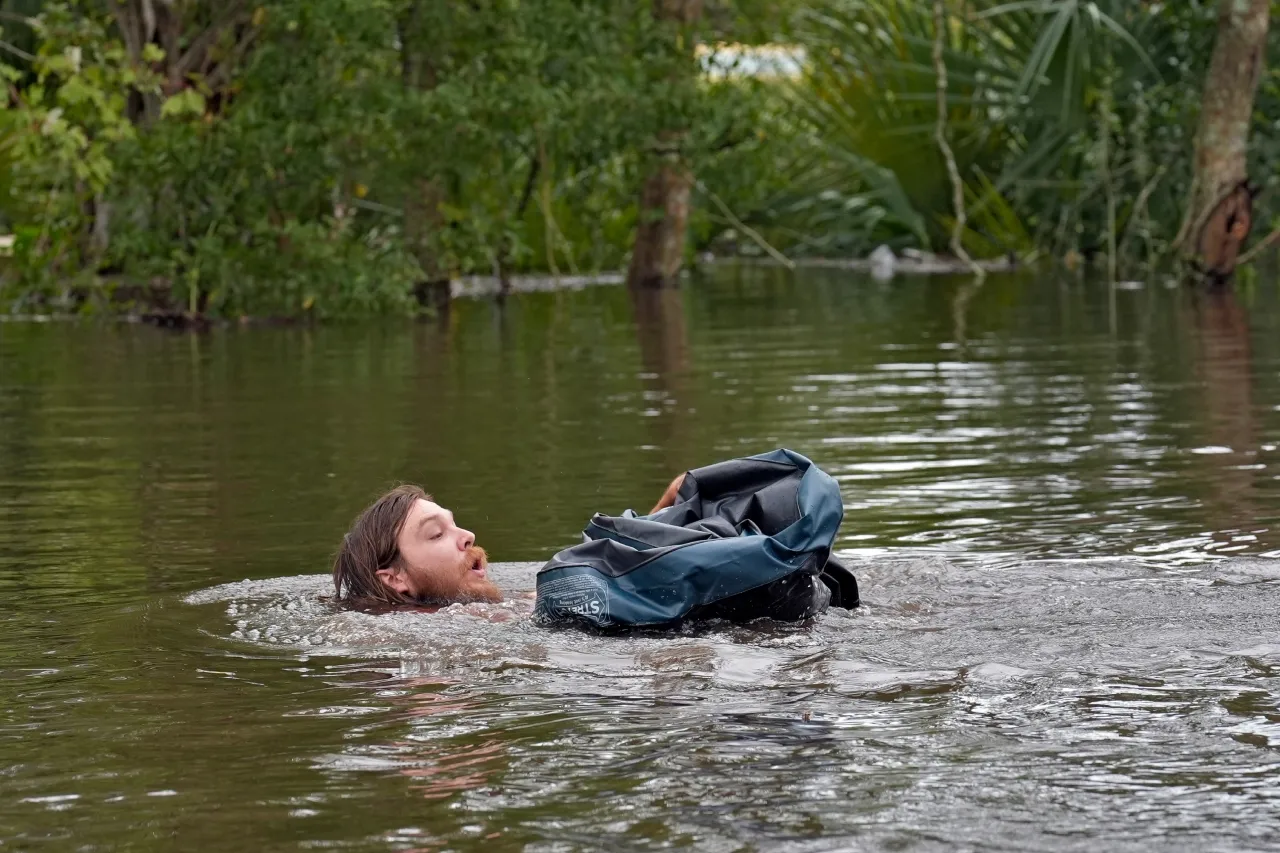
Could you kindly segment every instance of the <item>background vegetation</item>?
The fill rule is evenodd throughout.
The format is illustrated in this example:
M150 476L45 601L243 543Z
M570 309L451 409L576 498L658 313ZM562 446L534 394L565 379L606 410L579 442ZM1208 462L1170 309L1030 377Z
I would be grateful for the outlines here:
M2 0L0 19L7 101L0 118L0 228L13 242L0 282L0 304L8 311L177 310L218 315L346 316L423 310L428 284L464 274L581 273L625 267L639 216L637 198L658 138L679 127L682 157L695 179L687 252L761 254L765 243L788 256L859 256L880 244L945 252L953 220L952 189L934 137L937 112L932 8L919 0L821 0L784 3L705 1L695 28L674 32L648 4L585 0L220 0ZM1218 2L1117 0L951 1L946 24L947 122L970 216L961 243L974 257L1039 256L1074 265L1106 258L1120 277L1142 276L1171 259L1194 172L1196 124L1217 25ZM1278 77L1267 71L1258 91L1250 150L1255 234L1266 233L1277 217ZM787 45L799 73L768 73L727 45ZM692 38L701 44L702 74L686 74Z

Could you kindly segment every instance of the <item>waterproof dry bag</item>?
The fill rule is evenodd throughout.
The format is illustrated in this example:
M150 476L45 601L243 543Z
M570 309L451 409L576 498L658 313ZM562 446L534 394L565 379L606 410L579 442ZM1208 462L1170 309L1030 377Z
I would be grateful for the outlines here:
M557 553L537 574L536 618L544 624L575 624L594 628L667 627L690 620L720 618L739 622L762 617L791 621L812 617L832 605L851 609L859 603L854 574L829 556L844 513L838 484L807 458L786 448L688 471L672 506L645 517L629 511L620 516L594 515L584 531L584 542Z

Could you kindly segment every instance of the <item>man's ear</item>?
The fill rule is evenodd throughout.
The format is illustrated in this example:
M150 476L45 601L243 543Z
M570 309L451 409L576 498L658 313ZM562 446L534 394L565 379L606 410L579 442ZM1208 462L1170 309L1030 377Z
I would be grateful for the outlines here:
M382 583L394 591L402 595L409 596L411 592L406 576L402 571L396 568L385 568L376 571L376 575Z

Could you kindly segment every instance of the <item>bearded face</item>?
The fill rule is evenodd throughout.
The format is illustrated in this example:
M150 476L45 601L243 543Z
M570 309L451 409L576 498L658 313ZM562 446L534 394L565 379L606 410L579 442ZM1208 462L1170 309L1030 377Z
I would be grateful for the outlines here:
M484 550L475 545L475 534L458 526L451 512L430 500L420 499L411 507L396 539L400 557L396 566L377 571L378 577L390 588L411 599L428 603L493 602L502 601L502 593L487 577L488 560Z

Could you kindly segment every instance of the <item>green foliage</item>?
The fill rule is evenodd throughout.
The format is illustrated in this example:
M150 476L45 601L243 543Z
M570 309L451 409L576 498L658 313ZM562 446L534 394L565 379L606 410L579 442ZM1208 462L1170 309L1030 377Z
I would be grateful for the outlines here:
M795 95L811 125L821 129L820 138L826 156L815 165L810 179L823 191L841 191L853 184L865 200L862 216L879 219L878 228L904 231L920 244L946 244L943 217L950 213L951 192L944 162L935 144L935 76L930 57L934 37L930 4L894 0L841 5L835 14L811 15L805 26L811 46L810 71ZM986 122L992 80L1000 80L998 69L975 47L972 35L967 29L950 43L946 52L952 113L949 119L955 156L963 174L994 169L1005 139Z
M680 132L686 159L700 169L757 132L744 117L757 108L748 87L700 85L688 45L654 20L647 3L503 0L464 4L435 0L262 0L258 7L171 4L151 43L128 38L145 23L142 7L130 2L105 15L94 0L45 8L35 28L42 58L35 71L9 68L16 104L6 115L3 153L15 166L2 210L11 229L42 254L20 253L5 284L9 306L76 308L92 293L132 294L132 306L222 313L342 315L418 310L411 295L421 281L469 273L615 269L626 262L643 166L654 140L669 129ZM713 3L712 28L744 26L742 18ZM178 56L159 51L165 25ZM57 59L73 48L81 67ZM53 198L49 210L21 202Z
M931 4L915 0L705 1L702 23L691 32L654 19L650 5L590 0L275 0L220 4L200 0L147 7L139 0L0 0L7 102L0 116L0 225L14 235L14 256L0 278L0 303L12 310L84 310L100 307L328 317L423 311L413 296L421 283L468 273L586 272L625 266L637 219L636 198L652 158L677 153L697 177L691 248L760 254L762 241L793 255L861 255L882 243L945 250L953 218L951 185L935 139L936 97ZM1192 165L1192 137L1216 19L1212 0L1167 4L1104 0L953 0L943 54L949 77L947 123L970 215L963 242L975 256L1118 252L1123 274L1137 274L1162 259L1179 227ZM726 60L738 43L793 45L804 52L804 71L797 79L753 77ZM1257 219L1275 220L1280 126L1257 122L1251 174L1262 176ZM1280 78L1269 71L1258 94L1260 117L1280 108ZM699 75L691 47L696 36L717 75Z
M342 316L410 310L410 289L418 274L399 240L399 221L381 212L356 208L382 140L395 133L386 116L390 105L374 82L395 71L392 51L377 47L394 39L387 4L340 0L319 6L303 3L275 3L258 16L259 46L251 62L238 76L233 97L216 111L196 86L172 94L160 108L160 120L145 128L118 156L128 179L116 187L116 205L130 214L115 219L109 262L126 280L161 281L174 307L226 315L253 314Z
M998 187L1020 211L1037 242L1055 253L1100 251L1110 238L1109 207L1116 208L1115 236L1135 272L1163 257L1178 229L1192 168L1194 127L1201 95L1201 79L1211 50L1217 2L1137 5L1116 0L1094 3L1060 0L1044 4L1010 4L989 9L979 24L995 26L1005 38L1024 38L1042 32L1024 63L1013 94L1026 100L1011 104L1008 121L1016 141L997 180Z
M437 226L416 242L414 223L406 223L414 253L453 273L557 266L557 259L574 267L586 247L572 245L565 234L589 230L600 214L621 204L616 179L641 130L628 102L641 75L634 42L647 17L609 3L535 4L510 0L478 6L410 1L399 9L401 84L393 122L401 130L389 137L375 182L378 201L414 214L414 193L422 193L425 183L441 196Z
M13 93L0 116L0 155L4 161L2 193L4 219L15 235L14 266L18 271L16 287L22 297L38 301L53 298L65 299L73 279L98 250L92 230L94 212L100 206L116 174L115 151L135 137L135 129L125 114L127 90L152 91L158 84L146 70L129 66L120 42L108 37L103 19L77 14L65 4L50 4L32 27L40 43L25 72L11 65L0 68Z
M953 3L944 53L949 78L947 123L971 213L965 244L980 257L1035 250L1096 252L1106 245L1114 210L1117 241L1135 267L1160 259L1178 229L1191 169L1193 128L1214 31L1216 3L1137 4L1120 0L1024 0L1016 2ZM935 143L936 77L931 55L934 34L931 4L898 0L826 0L803 13L796 28L809 53L808 70L794 90L794 100L819 152L800 174L799 206L779 207L776 217L807 216L807 231L821 236L797 244L822 251L864 252L879 242L944 250L953 214L949 182Z

